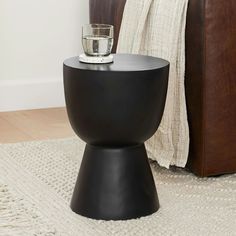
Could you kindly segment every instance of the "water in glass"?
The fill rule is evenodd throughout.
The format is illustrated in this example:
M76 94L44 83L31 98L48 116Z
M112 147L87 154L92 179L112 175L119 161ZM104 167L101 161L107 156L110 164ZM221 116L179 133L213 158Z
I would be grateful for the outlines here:
M105 56L110 55L113 44L113 38L109 36L103 35L96 36L94 35L85 35L82 40L84 51L86 55L91 56Z

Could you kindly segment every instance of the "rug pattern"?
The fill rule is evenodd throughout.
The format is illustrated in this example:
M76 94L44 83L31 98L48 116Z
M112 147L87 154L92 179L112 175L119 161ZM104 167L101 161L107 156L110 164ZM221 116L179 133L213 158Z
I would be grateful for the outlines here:
M85 144L76 138L67 139L53 140L0 145L0 236L101 236L126 236L191 235L230 235L236 235L236 174L212 178L199 178L179 168L168 170L160 167L154 162L150 162L158 193L161 206L160 210L152 215L138 219L125 221L107 221L87 219L72 212L69 206L70 200L77 176Z

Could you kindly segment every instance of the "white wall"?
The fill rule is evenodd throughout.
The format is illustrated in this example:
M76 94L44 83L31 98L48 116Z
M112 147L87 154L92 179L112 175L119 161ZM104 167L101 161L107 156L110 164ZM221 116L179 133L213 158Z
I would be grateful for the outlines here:
M26 109L46 107L61 106L64 104L62 77L62 65L65 58L79 54L82 50L81 45L81 28L83 24L88 23L88 0L0 0L0 111Z

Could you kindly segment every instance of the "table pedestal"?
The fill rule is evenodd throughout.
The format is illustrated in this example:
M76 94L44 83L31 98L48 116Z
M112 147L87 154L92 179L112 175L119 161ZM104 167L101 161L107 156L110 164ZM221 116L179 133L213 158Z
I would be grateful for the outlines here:
M93 146L87 144L85 150L78 177L71 202L71 209L78 214L94 219L113 220L124 220L133 218L137 218L151 214L158 210L159 206L159 203L154 181L146 152L144 144L137 145L133 146L112 148L101 146Z

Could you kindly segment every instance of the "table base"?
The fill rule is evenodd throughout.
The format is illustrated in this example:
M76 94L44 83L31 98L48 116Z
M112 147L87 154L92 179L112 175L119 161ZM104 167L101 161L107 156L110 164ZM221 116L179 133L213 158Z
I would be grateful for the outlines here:
M71 202L71 209L78 214L87 217L95 219L112 220L123 220L142 217L153 213L157 211L159 207L159 203L154 181L148 159L144 144L124 147L114 147L95 146L87 144L85 150L78 177L75 187Z

